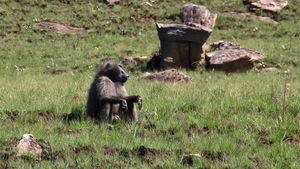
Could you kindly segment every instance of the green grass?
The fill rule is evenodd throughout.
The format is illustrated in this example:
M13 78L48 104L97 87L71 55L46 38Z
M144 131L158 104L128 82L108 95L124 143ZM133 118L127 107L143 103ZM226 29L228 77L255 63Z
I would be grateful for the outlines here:
M299 75L299 20L300 9L296 0L289 1L289 6L281 11L275 13L256 11L256 15L269 16L281 24L268 23L225 15L227 11L249 12L249 3L236 0L226 1L192 1L188 2L206 6L210 11L218 14L216 25L208 41L213 42L221 40L229 41L263 53L267 56L263 61L267 63L276 62L283 66L274 71L250 71L227 75L222 72L201 70L193 71L179 70L185 74L193 77L193 83L176 83L152 82L140 80L144 73L144 69L131 70L129 65L124 67L131 76L125 87L131 95L139 95L143 97L143 108L139 112L139 119L151 125L145 127L138 124L129 124L119 120L115 125L115 130L111 131L104 125L97 124L85 116L85 107L88 88L92 81L97 65L108 59L118 60L128 57L152 56L154 52L159 50L159 42L155 23L180 23L179 12L185 2L178 1L155 0L152 7L146 5L141 1L121 1L118 5L110 6L98 1L83 2L79 1L20 0L18 1L0 1L0 66L0 132L0 168L160 168L298 168L300 155L299 114L300 110L299 97L300 86ZM33 155L16 156L18 139L25 133L32 133L37 141L44 145L45 151L39 163ZM36 23L41 21L50 21L67 24L88 29L88 33L78 34L57 34L48 29L41 30ZM187 154L200 154L200 157L194 156L190 158L190 164L185 161ZM281 93L286 87L291 88L285 95ZM259 31L252 31L256 26ZM188 134L194 134L193 139ZM280 100L271 99L275 97Z

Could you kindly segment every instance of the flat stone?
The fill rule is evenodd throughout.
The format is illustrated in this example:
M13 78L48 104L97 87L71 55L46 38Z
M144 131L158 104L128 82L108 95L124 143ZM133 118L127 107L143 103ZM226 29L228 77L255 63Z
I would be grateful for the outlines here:
M254 67L254 63L251 59L251 54L246 51L242 49L226 49L222 50L218 50L213 52L206 53L206 59L208 66L209 69L212 69L224 71L227 73L231 73L236 72L248 70L253 68Z
M249 57L250 56L252 61L256 61L262 59L266 57L265 55L257 51L251 49L245 48L237 44L235 44L231 42L218 41L216 42L215 42L211 44L210 45L211 48L219 50L230 49L235 49L244 50L249 53Z
M250 4L253 6L260 8L264 10L267 10L275 12L280 10L287 6L288 5L288 1L282 0L259 0L258 2L252 3Z
M185 25L177 24L162 24L156 23L157 28L158 32L159 39L162 41L187 41L192 42L205 43L210 35L212 31L211 29L204 26L199 25L199 27L194 27Z

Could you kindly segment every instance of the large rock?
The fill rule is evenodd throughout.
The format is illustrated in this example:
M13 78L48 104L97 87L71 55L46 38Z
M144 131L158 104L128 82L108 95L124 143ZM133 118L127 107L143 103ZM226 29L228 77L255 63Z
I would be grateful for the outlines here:
M194 27L186 25L176 24L162 24L156 23L157 28L158 32L159 39L162 41L184 41L200 43L205 43L207 40L212 31L211 29L204 26L199 25L198 27Z
M258 2L252 3L251 4L251 5L262 9L271 11L275 12L280 10L282 9L288 5L288 1L282 0L259 0Z
M250 56L252 61L255 61L260 60L266 57L265 56L265 55L257 51L251 49L245 48L237 44L235 44L231 42L230 42L219 41L215 42L209 45L213 49L221 50L228 49L235 49L244 50L248 52Z
M177 24L156 24L159 38L161 43L161 55L159 69L176 68L196 69L197 68L205 63L205 58L203 46L206 42L212 31L211 28L214 27L217 15L209 12L204 6L200 6L192 4L185 4L181 10L181 18L183 25Z
M32 134L23 134L17 146L18 151L17 156L22 156L23 154L27 154L29 153L37 156L39 161L40 159L41 161L41 157L43 150L39 143L37 143L34 139Z
M212 30L203 26L195 27L185 25L173 24L157 24L158 35L161 43L161 52L162 56L160 64L160 69L175 68L192 68L192 69L196 68L199 61L204 60L204 52L202 46L207 40L212 31Z
M222 50L218 50L213 52L206 53L206 60L208 68L211 69L225 71L227 74L230 73L248 70L253 68L254 67L254 63L251 59L251 54L246 51L242 49L226 49Z
M201 25L206 27L208 28L212 28L214 27L217 16L217 14L211 13L206 7L198 5L190 4L186 4L182 7L181 11L180 16L182 23L186 25L193 26L197 27Z

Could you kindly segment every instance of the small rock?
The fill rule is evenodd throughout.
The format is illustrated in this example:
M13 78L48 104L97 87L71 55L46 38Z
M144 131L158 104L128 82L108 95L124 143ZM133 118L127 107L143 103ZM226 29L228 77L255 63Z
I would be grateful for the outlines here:
M176 82L192 82L192 77L187 76L177 71L179 70L176 69L170 69L168 70L154 74L151 74L147 72L142 78L143 79L151 80L156 81Z

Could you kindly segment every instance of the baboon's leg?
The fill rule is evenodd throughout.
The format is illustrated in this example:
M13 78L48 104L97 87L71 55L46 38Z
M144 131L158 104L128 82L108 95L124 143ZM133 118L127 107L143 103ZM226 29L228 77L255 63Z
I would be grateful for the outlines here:
M98 116L100 121L105 122L111 124L112 122L112 104L108 102L106 102L102 108L102 110L100 110Z
M133 103L134 102L127 102L128 110L124 112L124 114L126 118L126 119L130 120L134 122L137 122L138 120L137 110L136 109Z

